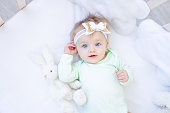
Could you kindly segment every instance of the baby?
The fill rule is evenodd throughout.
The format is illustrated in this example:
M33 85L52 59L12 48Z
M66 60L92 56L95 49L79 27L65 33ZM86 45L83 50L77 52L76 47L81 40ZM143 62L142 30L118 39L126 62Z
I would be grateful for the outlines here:
M107 35L110 34L107 26L108 22L104 17L95 16L91 15L85 19L77 23L74 27L71 33L71 39L72 41L67 44L64 49L64 54L63 54L59 63L58 68L59 79L65 82L71 82L77 79L81 81L82 85L82 88L86 93L88 100L86 104L82 108L83 113L126 113L128 112L124 94L123 87L122 86L126 85L132 80L132 76L128 66L121 61L116 53L112 49L108 48L108 42ZM81 60L72 64L73 57L76 53L81 57Z

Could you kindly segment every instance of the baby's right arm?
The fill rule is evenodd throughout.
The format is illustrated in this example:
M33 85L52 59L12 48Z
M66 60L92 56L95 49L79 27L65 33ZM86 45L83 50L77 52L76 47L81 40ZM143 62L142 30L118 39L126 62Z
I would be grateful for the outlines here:
M71 82L75 80L76 79L78 79L78 63L76 63L72 64L73 56L76 52L77 54L77 51L75 45L71 44L74 42L69 42L66 46L64 50L64 54L62 56L58 65L58 71L59 79L65 82Z

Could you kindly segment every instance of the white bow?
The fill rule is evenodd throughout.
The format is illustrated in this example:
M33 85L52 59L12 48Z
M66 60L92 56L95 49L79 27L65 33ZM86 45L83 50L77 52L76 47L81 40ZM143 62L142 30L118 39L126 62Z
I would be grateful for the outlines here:
M85 27L86 31L86 35L92 34L93 32L97 31L101 31L105 34L110 34L110 33L106 27L106 23L101 22L97 24L96 24L93 22L89 22L87 23L83 23L81 24Z

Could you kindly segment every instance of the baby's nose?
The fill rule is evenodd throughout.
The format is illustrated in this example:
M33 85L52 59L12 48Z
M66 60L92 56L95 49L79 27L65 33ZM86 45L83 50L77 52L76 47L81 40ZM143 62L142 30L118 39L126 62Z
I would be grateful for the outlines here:
M94 46L90 46L89 51L90 52L95 52L96 50Z

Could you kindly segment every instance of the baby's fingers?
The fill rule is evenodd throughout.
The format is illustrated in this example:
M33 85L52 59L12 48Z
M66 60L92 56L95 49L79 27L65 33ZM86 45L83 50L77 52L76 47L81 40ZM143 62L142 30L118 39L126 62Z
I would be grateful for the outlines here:
M67 47L72 50L73 50L77 47L73 44L67 44Z
M128 81L128 76L124 75L125 76L119 76L118 79L119 82L124 82Z
M121 70L119 71L115 71L116 75L118 76L123 74L125 73Z
M66 44L71 44L75 46L74 41L70 41L69 43Z
M121 79L119 80L118 78L119 82L126 82L125 79Z
M120 79L121 80L127 78L125 76L121 75L122 76L117 76L118 80Z

